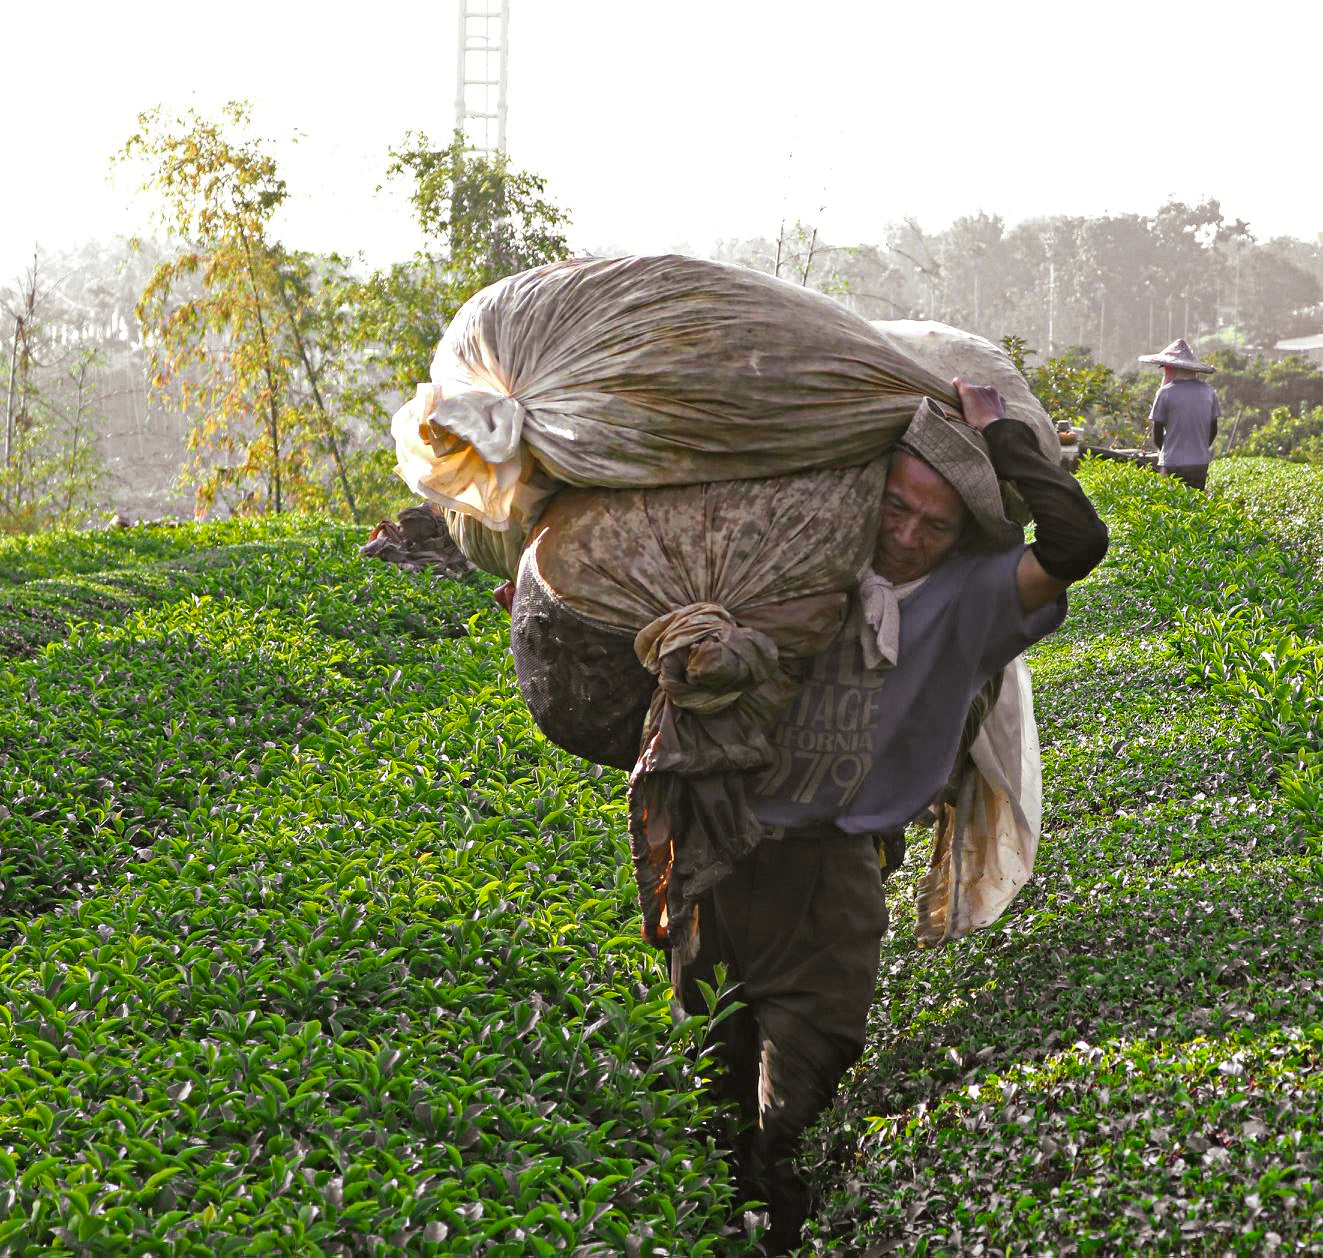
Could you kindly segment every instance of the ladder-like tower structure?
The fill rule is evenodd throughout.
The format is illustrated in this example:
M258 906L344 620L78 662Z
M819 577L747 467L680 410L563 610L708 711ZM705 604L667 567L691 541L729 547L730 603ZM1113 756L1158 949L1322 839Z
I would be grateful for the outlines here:
M506 94L508 50L509 0L457 0L459 23L457 47L458 54L455 128L465 135L470 151L489 157L506 149Z

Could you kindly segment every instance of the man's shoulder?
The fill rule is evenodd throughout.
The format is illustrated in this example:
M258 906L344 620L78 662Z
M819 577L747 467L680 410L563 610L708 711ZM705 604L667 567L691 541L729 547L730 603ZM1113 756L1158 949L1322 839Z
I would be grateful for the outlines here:
M1023 611L1017 573L1028 546L1021 543L996 552L963 552L949 557L932 575L941 577L932 596L942 604L932 612L936 620L961 623L960 638L967 644L983 643L975 648L982 660L1005 651L1003 662L1061 626L1067 606L1065 593L1032 612Z
M970 589L971 585L1002 580L1013 577L1024 549L1022 542L1008 548L997 550L961 550L948 555L929 576L929 583L948 598L958 597Z

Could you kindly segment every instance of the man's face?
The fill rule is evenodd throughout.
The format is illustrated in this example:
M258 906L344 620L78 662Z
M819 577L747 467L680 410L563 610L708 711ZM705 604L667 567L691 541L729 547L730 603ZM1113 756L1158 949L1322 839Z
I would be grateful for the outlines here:
M874 567L879 574L896 584L914 580L935 568L958 541L968 514L967 509L956 490L937 472L921 460L904 452L898 452L893 459L884 490Z

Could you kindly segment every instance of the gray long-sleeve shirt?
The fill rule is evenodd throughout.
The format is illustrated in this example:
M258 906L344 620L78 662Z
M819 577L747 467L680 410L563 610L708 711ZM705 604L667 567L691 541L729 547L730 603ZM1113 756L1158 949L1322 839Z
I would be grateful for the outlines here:
M1185 378L1173 380L1159 387L1150 414L1155 444L1160 448L1159 465L1165 467L1180 467L1206 465L1210 460L1210 447L1216 435L1220 408L1216 392L1203 380Z

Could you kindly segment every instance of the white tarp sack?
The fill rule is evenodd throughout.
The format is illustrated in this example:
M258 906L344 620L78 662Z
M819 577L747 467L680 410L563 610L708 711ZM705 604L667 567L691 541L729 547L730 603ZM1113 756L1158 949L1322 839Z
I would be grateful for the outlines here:
M864 464L889 450L926 395L958 410L949 377L934 376L905 354L900 339L887 337L831 297L754 270L712 261L670 255L569 261L526 271L493 284L470 299L449 324L433 362L431 379L393 420L400 473L415 493L497 529L526 528L555 484L608 488L637 488L759 478Z
M945 381L959 377L970 383L995 386L1006 401L1008 415L1025 423L1034 431L1044 455L1055 462L1060 458L1060 442L1051 418L1031 390L1026 379L1003 348L979 336L937 321L915 320L871 321L871 326L898 352L913 360L932 375Z

